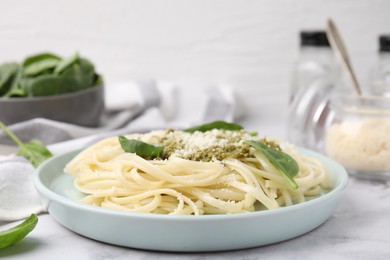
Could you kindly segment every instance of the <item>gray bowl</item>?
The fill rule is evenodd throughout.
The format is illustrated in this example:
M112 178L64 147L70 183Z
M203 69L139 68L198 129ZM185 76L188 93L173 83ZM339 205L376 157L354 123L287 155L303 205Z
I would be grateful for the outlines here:
M0 98L0 121L8 125L35 118L44 118L78 125L91 127L98 126L102 114L104 110L104 86L96 86L85 90L64 94L52 96L42 97L12 98Z

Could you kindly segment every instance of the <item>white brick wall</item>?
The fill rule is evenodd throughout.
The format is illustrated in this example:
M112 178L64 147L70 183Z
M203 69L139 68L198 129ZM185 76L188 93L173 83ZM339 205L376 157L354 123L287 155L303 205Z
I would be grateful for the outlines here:
M146 0L142 1L126 0L107 1L75 0L66 1L38 0L30 1L0 0L0 62L16 59L20 60L26 55L45 50L49 50L64 55L77 51L93 60L104 75L108 83L134 78L155 78L173 81L188 87L205 86L215 83L224 83L234 86L245 99L251 111L252 120L254 116L265 124L270 120L277 120L284 115L292 63L297 54L298 32L301 28L320 28L325 26L326 17L333 17L343 34L359 76L364 79L368 69L374 61L377 48L377 34L384 32L390 33L390 1L380 0L311 0L258 0L192 0ZM278 105L277 115L271 117L269 110L272 104Z

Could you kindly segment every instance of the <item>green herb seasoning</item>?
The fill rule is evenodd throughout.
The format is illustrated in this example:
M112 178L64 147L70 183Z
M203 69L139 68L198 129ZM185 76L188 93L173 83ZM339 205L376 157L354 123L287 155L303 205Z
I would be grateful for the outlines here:
M160 131L153 132L149 134L147 140L142 140L147 146L150 152L142 156L144 148L139 148L137 154L145 158L146 157L150 158L151 151L157 149L160 154L154 153L155 158L162 159L166 159L173 155L185 159L200 161L222 160L228 158L243 158L250 157L250 146L244 143L245 140L252 138L251 135L243 130L235 131L214 129L204 132L200 132L198 131L191 133L176 130ZM119 140L124 151L135 151L135 149L124 148L124 137L119 137Z

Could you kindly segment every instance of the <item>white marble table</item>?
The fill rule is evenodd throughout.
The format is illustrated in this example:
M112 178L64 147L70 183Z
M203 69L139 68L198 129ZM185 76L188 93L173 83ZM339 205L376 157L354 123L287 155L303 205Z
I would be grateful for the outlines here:
M302 236L288 241L266 246L236 251L209 253L170 253L146 251L115 246L95 241L76 234L60 225L48 214L39 215L39 222L37 226L24 240L13 246L0 251L0 258L9 259L89 259L94 260L145 259L327 259L390 259L390 181L373 181L351 178L342 201L331 217L322 225L316 229ZM2 230L16 223L0 223Z

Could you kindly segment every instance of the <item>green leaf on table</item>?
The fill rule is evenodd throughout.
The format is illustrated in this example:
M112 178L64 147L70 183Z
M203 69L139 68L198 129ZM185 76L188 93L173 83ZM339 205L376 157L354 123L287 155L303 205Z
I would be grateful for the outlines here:
M20 241L21 240L34 229L38 221L38 217L34 214L30 214L32 215L20 224L16 226L6 230L0 231L0 249L2 249L12 245Z
M125 152L130 153L134 153L144 158L153 158L157 157L163 152L164 148L163 146L158 146L152 145L138 140L130 139L125 138L127 137L122 136L118 136L119 141L122 148Z
M37 167L43 162L53 156L52 155L52 154L43 143L37 140L33 140L27 143L24 143L13 133L1 122L0 123L0 129L1 129L17 144L19 148L17 152L17 154L24 157L29 161L30 161L35 168Z
M294 189L299 188L293 177L299 172L299 166L297 162L289 155L278 149L271 147L269 147L264 144L260 142L250 140L244 142L253 147L259 152L265 156L276 169L279 172L287 179L290 184Z
M214 121L209 123L200 125L186 129L183 131L192 133L197 131L202 132L210 131L210 130L214 129L218 129L235 131L242 130L243 128L241 125L233 123L231 123L223 121Z

